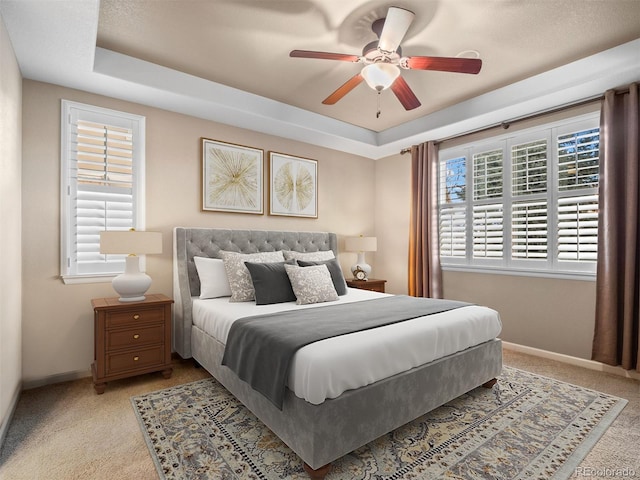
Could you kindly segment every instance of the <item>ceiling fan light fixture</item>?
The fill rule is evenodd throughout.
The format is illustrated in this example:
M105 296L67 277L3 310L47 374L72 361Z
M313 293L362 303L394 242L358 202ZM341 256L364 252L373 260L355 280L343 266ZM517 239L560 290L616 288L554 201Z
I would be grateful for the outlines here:
M395 65L388 63L374 63L364 67L361 72L362 76L371 88L378 91L384 90L388 88L393 84L400 74L399 68Z

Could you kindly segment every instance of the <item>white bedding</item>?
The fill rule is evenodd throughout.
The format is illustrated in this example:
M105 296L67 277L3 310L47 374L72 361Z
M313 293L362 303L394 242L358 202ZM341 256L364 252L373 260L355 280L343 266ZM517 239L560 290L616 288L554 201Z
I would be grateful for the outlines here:
M293 358L288 380L288 387L299 397L313 404L319 404L328 399L335 398L350 389L355 389L498 337L501 330L501 321L498 313L490 308L479 306L469 306L378 328L323 340L301 348ZM325 303L306 305L297 305L293 302L259 306L252 302L230 303L228 297L203 300L193 297L193 323L225 345L231 323L240 318L286 310L310 308L329 305ZM333 304L355 302L379 297L386 294L349 288L347 293Z

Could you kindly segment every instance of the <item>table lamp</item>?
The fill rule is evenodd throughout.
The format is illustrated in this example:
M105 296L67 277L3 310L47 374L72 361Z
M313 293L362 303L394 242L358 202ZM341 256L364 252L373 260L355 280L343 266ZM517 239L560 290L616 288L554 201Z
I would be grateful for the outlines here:
M139 259L138 254L157 254L162 253L162 232L137 231L133 229L126 231L100 231L100 253L109 254L127 254L125 271L112 280L113 289L120 295L119 302L125 302L141 301L145 299L145 293L151 285L151 278L139 270Z
M361 280L367 280L371 271L371 266L365 262L365 252L370 251L377 251L377 237L367 237L361 236L357 237L350 237L346 238L345 245L345 250L356 252L358 253L357 262L351 267L351 271L355 278ZM360 271L364 271L364 275L356 273Z

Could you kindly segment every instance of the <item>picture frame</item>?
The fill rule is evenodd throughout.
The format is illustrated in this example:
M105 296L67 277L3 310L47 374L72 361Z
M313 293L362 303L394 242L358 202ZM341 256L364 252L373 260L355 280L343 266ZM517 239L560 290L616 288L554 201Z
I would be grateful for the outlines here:
M263 200L264 194L263 186L264 182L264 151L260 149L201 137L202 171L202 211L211 211L237 213L264 214Z
M318 218L318 173L316 160L270 151L269 156L269 214L273 215Z

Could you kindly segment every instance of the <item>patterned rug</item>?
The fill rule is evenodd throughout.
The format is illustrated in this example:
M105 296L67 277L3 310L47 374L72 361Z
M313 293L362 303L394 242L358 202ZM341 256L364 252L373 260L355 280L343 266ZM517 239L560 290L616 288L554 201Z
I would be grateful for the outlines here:
M327 480L404 479L567 479L626 404L626 400L504 366L503 372L493 389L478 388L460 397L334 462ZM214 379L207 379L131 398L132 403L161 479L262 479L307 479L299 458L265 426Z

